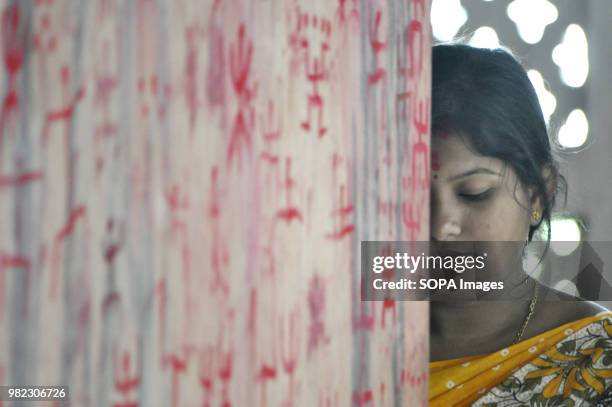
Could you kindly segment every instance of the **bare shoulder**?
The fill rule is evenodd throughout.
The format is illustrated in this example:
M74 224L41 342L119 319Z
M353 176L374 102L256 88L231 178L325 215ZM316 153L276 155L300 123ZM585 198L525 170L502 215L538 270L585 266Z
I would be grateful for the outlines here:
M556 309L564 311L563 314L565 314L571 321L596 315L603 312L610 312L607 308L597 303L579 298L548 287L541 286L543 293L544 304L552 305L552 310Z
M581 299L544 286L540 286L541 299L536 306L532 325L529 334L531 336L547 331L568 323L599 314L603 312L610 312L607 308L599 304Z

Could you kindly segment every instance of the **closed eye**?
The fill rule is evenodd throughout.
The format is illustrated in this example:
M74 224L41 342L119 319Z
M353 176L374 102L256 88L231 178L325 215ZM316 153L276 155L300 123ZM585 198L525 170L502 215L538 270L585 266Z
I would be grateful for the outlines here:
M480 193L474 194L464 193L460 193L459 196L463 199L469 202L477 202L482 201L486 199L490 196L494 189L495 188L490 188Z

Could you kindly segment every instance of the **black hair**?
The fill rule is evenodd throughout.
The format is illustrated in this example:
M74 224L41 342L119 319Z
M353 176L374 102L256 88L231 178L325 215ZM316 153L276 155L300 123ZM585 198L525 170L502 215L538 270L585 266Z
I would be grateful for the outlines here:
M546 240L550 241L550 220L557 192L566 186L565 180L559 173L546 125L536 92L520 62L509 52L501 48L493 49L476 48L460 43L433 45L432 74L432 136L449 131L460 133L479 154L497 158L511 166L523 186L533 191L540 199L542 210L539 224L530 226L527 240L531 241L535 232L543 224L548 226Z

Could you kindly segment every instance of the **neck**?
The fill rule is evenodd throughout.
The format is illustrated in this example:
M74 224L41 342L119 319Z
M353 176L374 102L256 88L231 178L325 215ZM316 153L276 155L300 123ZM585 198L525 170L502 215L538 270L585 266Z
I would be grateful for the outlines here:
M520 301L491 301L449 302L432 302L430 306L430 328L432 339L443 342L454 341L460 338L464 341L487 341L492 338L509 337L514 338L524 322L532 297L532 293L536 283L530 278L525 284L526 295L522 295Z

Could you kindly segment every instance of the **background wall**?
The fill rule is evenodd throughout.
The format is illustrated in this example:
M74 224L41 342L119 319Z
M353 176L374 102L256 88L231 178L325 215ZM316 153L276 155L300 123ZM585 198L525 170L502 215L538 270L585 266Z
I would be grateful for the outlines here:
M428 0L366 1L228 1L2 0L1 16L0 215L0 384L69 384L72 405L156 406L340 406L427 405L428 332L426 303L361 302L359 290L359 242L364 239L428 239L430 34Z

